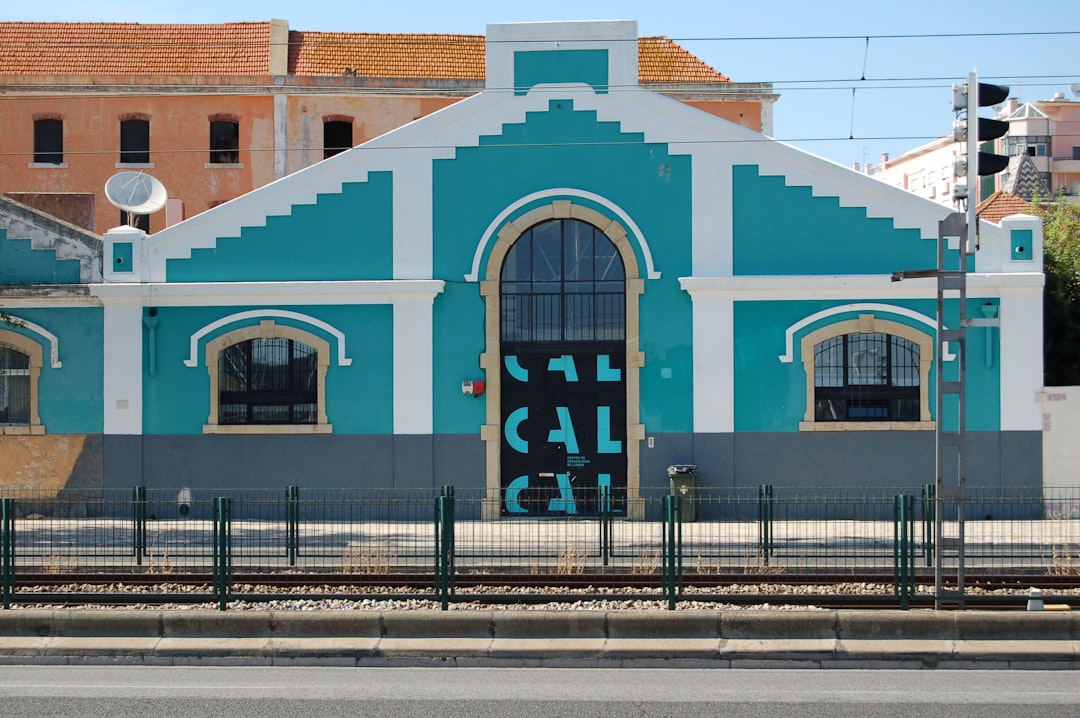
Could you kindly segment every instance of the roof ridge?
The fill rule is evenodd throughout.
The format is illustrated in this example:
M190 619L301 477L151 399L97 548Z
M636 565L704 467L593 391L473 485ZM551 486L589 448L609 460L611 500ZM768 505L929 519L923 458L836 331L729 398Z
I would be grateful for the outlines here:
M258 76L270 74L270 39L275 20L192 24L184 23L0 21L0 44L6 51L0 54L0 75L69 76L105 75ZM385 33L290 29L288 75L316 77L359 76L383 79L480 80L486 76L486 35L450 33ZM638 82L649 84L701 84L724 83L732 81L678 43L662 35L638 37ZM93 49L111 47L118 51L72 53L72 47ZM422 46L422 50L395 51L394 44ZM207 37L192 38L196 33Z

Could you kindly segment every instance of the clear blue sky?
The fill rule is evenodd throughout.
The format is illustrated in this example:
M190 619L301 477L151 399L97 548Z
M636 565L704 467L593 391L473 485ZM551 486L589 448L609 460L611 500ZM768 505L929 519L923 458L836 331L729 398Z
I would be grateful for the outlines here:
M888 38L872 36L1080 31L1080 13L1073 1L1027 5L1010 0L982 0L978 3L918 0L888 3L871 0L776 0L772 2L626 1L550 0L532 3L484 0L461 2L288 2L281 0L183 0L172 3L124 0L57 0L35 6L11 0L0 16L7 20L106 21L201 23L286 19L291 29L327 31L484 33L487 23L587 19L636 19L641 35L667 35L737 82L772 82L782 97L774 107L774 136L845 165L878 160L882 152L898 154L948 132L952 121L950 85L977 67L981 80L1010 85L1021 101L1048 99L1057 91L1071 98L1070 86L1080 84L1080 36L1006 36L971 38ZM807 40L729 39L794 37L859 36L855 39Z

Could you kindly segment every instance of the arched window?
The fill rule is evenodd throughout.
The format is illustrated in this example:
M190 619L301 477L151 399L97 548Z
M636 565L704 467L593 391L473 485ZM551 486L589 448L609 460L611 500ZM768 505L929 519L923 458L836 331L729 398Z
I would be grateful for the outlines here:
M29 356L23 353L16 348L5 344L0 344L0 425L29 425L30 415L30 369Z
M219 371L220 390L219 423L224 424L317 424L317 355L314 348L296 340L284 338L256 338L230 346L221 352Z
M851 333L829 338L814 347L815 421L919 421L920 347L901 337L880 333Z
M574 219L555 219L535 225L519 237L506 256L501 273L501 336L503 342L621 341L625 336L625 279L622 259L614 243L593 225Z
M206 360L211 386L211 409L208 423L203 429L207 433L330 433L333 427L326 421L325 382L329 359L329 343L316 336L293 327L277 325L273 320L264 320L257 326L245 327L208 342L206 349Z
M856 319L839 322L819 329L805 336L801 341L802 357L807 383L807 407L800 430L897 429L933 429L928 396L929 374L933 359L933 339L911 326L869 315L861 315Z
M0 434L44 434L38 411L38 382L42 366L43 352L40 345L28 337L0 329Z

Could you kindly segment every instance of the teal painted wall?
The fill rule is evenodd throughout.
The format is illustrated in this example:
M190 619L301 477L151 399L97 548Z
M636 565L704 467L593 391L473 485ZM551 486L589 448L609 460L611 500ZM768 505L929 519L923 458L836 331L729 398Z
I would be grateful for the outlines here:
M861 313L872 313L876 316L913 327L932 336L934 328L899 315L861 310L837 314L809 325L794 335L794 361L782 364L777 357L784 353L786 328L811 314L844 303L825 301L772 301L768 302L736 302L734 309L735 335L734 379L735 393L735 431L797 432L806 410L806 382L800 347L801 337L826 325L855 318ZM1000 370L999 345L996 329L992 349L991 366L986 366L984 329L970 331L967 356L968 410L968 429L974 431L995 431L1000 429ZM933 320L936 309L936 299L882 302L920 312ZM930 371L929 403L932 417L935 403L935 370ZM990 300L969 298L969 314L977 317L981 306ZM945 427L956 427L956 408L946 406ZM958 376L959 364L946 361L946 379L955 380Z
M485 347L485 305L479 294L479 284L447 281L444 292L435 298L433 310L433 344L434 350L433 377L433 427L436 434L479 434L480 428L486 421L486 397L465 396L461 391L461 381L469 379L487 380L486 373L479 368L479 357Z
M22 328L0 325L2 329L21 334L32 339L42 345L44 365L41 371L39 383L39 415L48 434L76 434L99 433L103 431L103 310L98 307L59 307L46 309L20 309L8 313L38 325L57 336L61 368L51 367L51 352L49 342L38 334Z
M892 219L868 218L864 207L841 207L837 197L814 196L811 186L787 186L784 176L760 176L757 165L737 165L733 167L733 259L735 275L879 274L889 274L907 268L933 267L937 265L936 238L921 238L919 230L894 228Z
M243 227L240 237L217 238L216 247L193 250L191 259L167 259L167 282L220 281L313 281L387 279L393 276L392 174L385 172L373 172L366 183L345 183L340 194L322 194L314 205L294 205L290 215L267 217L266 227Z
M573 83L578 82L589 84L600 93L606 93L609 82L609 64L608 51L601 49L591 50L558 50L520 51L514 53L514 86L516 95L526 95L529 88L539 84L552 83Z
M80 280L80 265L78 260L58 260L54 249L32 249L30 240L13 237L8 239L8 229L0 229L0 285L47 284L77 284Z
M436 404L434 411L436 433L474 432L482 418L481 408L462 408L458 396L444 402L440 388L477 375L479 354L484 351L484 308L474 284L460 291L456 286L471 269L471 260L487 226L508 206L534 192L566 187L598 194L628 212L649 243L661 280L646 280L646 290L640 301L641 319L639 330L649 365L641 376L643 419L658 431L688 431L692 429L691 300L678 286L678 277L691 275L691 158L670 153L666 145L645 143L641 134L622 132L617 122L598 122L594 111L575 111L571 100L554 100L545 112L528 113L524 123L503 126L503 134L481 138L479 147L459 148L454 159L434 162L434 274L448 282L446 293L435 301ZM573 196L572 200L614 218L607 208ZM538 205L546 205L562 196L551 196L520 208L518 216ZM672 368L672 379L660 379L660 365ZM645 275L644 262L638 251L638 275Z
M337 361L337 343L334 337L309 324L279 317L267 317L282 325L294 326L330 341L331 361L326 377L327 413L335 434L387 434L393 432L393 324L392 307L388 305L362 305L358 306L320 306L280 307L317 318L345 332L347 357L352 359L352 366L338 366ZM188 367L182 363L189 355L190 336L206 325L227 316L259 307L159 307L157 316L159 321L156 334L156 377L149 376L149 332L144 329L144 433L149 434L201 434L209 412L209 379L205 363L205 344L222 334L259 323L257 318L231 324L204 337L196 354L200 366Z

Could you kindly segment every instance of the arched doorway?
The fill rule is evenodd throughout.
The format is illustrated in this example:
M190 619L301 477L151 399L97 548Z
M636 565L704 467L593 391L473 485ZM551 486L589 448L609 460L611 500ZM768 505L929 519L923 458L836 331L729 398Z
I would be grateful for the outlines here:
M585 466L567 466L561 471L528 465L528 475L555 474L543 478L555 490L548 502L537 507L537 512L566 511L558 474L565 473L574 493L578 481L584 486L599 487L600 473L611 473L612 492L619 511L624 510L629 518L640 519L644 513L640 497L640 442L644 440L644 427L640 422L640 370L645 364L644 354L639 351L638 327L639 321L639 297L644 291L644 280L640 277L638 260L625 227L598 211L567 199L558 199L530 210L500 227L483 271L480 292L485 301L486 347L479 360L487 378L486 419L481 434L486 446L486 498L483 504L483 516L489 520L511 515L529 515L531 508L527 495L523 514L505 500L510 484L526 473L515 473L513 467L503 465L504 446L509 451L505 423L513 411L522 408L503 401L503 389L514 393L511 382L519 381L508 375L513 364L508 367L504 358L508 355L542 368L542 372L553 376L567 385L565 369L558 369L562 354L548 356L546 364L542 361L543 341L533 346L535 353L530 356L520 350L531 348L519 336L510 338L507 352L502 348L503 316L503 271L507 264L505 260L520 238L533 229L554 220L560 220L559 237L563 236L563 223L568 220L579 220L573 227L586 224L593 234L593 239L602 238L599 247L604 248L613 245L622 270L624 292L622 338L602 327L599 342L588 348L585 341L571 347L571 351L592 349L593 353L580 362L576 357L573 368L579 380L576 389L584 385L580 381L586 367L594 381L602 375L610 378L615 368L620 370L622 403L609 407L610 433L604 434L597 430L605 419L600 411L599 395L593 395L593 413L586 420L595 436L589 441L598 443L601 437L610 442L622 441L621 454L605 454L604 460L617 459L625 468L621 474L617 470L606 472L598 470L603 463L590 465L595 476L586 477ZM580 515L595 508L595 490L582 489L583 503L574 495L574 508ZM600 343L608 342L622 347L622 356L609 355L607 368L610 372L601 370ZM526 426L525 430L540 434L544 444L551 436L551 431L561 431L556 408L546 429ZM582 437L576 434L578 422L572 415L579 452L571 455L563 446L563 452L568 456L581 456ZM565 289L563 282L566 269L560 269L560 289ZM613 383L605 382L605 390L613 390ZM566 407L568 414L570 402L552 405ZM574 331L569 332L571 337L582 336ZM552 498L557 500L554 506L549 503ZM551 359L557 359L553 368ZM578 459L572 463L583 463Z

